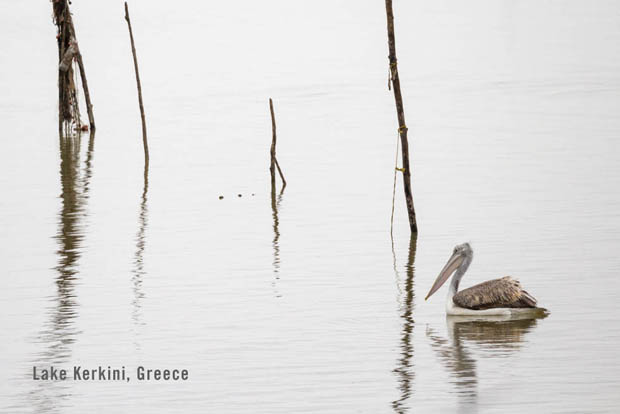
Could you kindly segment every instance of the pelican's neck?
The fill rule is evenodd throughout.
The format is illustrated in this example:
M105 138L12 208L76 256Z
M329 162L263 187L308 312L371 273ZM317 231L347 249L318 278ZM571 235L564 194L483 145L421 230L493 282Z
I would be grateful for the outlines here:
M450 303L453 297L458 291L460 282L465 273L470 265L474 255L468 254L470 255L465 256L463 261L457 269L452 277L448 293L448 299Z

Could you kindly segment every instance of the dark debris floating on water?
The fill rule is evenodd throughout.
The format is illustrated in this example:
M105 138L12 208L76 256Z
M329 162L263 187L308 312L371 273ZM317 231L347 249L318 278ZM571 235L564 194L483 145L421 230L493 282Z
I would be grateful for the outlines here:
M218 197L220 201L221 200L225 198L223 197L225 196L221 195ZM239 197L240 199L243 195L240 193L236 195ZM252 198L254 195L255 197L255 193L251 193Z

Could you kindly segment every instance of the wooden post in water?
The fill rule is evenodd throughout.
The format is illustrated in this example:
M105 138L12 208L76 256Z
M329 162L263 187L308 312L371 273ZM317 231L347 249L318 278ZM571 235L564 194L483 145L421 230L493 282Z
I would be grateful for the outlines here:
M146 124L143 102L140 78L133 34L129 15L127 2L124 3L125 13L125 19L127 22L129 31L134 64L137 86L138 93L139 105L141 116L143 139L143 143L145 159L145 165L148 166L149 162L149 154L147 137Z
M276 157L276 141L277 137L276 130L276 125L274 112L273 103L271 98L269 98L269 102L271 118L272 126L272 142L270 152L270 164L271 184L272 192L276 191L275 190L275 169L276 167L283 183L283 190L287 184L279 164Z
M411 176L409 158L408 140L407 135L408 129L405 122L404 108L397 65L397 63L394 28L394 19L392 5L392 0L386 0L387 25L389 49L390 79L393 89L396 107L399 126L398 131L400 137L402 150L402 163L404 190L409 221L411 232L416 233L418 230L411 188Z
M73 23L68 0L57 0L53 2L53 10L54 22L58 28L57 38L59 54L59 128L62 135L64 122L69 124L73 122L77 129L81 129L81 123L77 98L77 86L73 79L74 72L72 65L74 60L77 62L85 98L90 127L91 131L95 129L95 123L87 80L82 57L76 38L75 29Z

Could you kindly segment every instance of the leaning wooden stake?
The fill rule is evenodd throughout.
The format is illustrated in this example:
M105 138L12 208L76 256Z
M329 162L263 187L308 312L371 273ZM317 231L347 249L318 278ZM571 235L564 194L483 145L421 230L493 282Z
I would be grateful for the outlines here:
M392 0L386 0L387 25L389 49L390 75L390 79L393 89L399 126L398 132L400 137L402 150L402 166L404 190L411 232L418 232L411 187L411 179L407 133L408 129L405 122L404 110L397 64L394 28L394 19L392 5Z
M127 2L124 3L125 11L125 20L127 21L130 37L136 78L140 111L141 113L142 128L143 138L143 142L145 158L145 164L148 165L149 161L149 154L147 137L146 124L143 102L142 95L141 84L139 74L138 65L133 34L129 15Z
M76 61L78 65L83 89L86 102L87 112L89 120L90 127L91 131L95 129L95 123L94 116L92 108L93 106L91 100L86 76L82 56L78 46L77 48ZM72 18L70 13L68 13L68 18L69 20L72 37L75 42L77 47L77 42L74 25L73 26Z
M276 167L283 183L283 190L287 184L279 164L276 157L276 141L277 137L276 132L276 125L273 104L271 97L269 100L270 110L272 125L272 142L271 146L270 155L271 160L270 167L271 181L272 191L275 191L275 169Z
M85 97L90 127L91 131L95 130L95 123L93 111L93 106L91 102L89 90L87 80L85 73L83 61L82 56L78 48L78 52L76 58L80 72L81 80Z

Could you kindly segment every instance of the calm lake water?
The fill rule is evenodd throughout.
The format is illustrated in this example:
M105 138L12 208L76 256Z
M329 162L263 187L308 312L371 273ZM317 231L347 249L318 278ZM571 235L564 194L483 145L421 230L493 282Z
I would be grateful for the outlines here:
M387 87L388 66L384 3L347 1L167 2L132 1L130 7L144 91L151 157L146 182L133 66L121 1L73 1L73 12L99 128L94 137L59 141L57 130L56 47L49 3L6 2L1 15L0 100L3 137L0 141L0 261L3 265L0 305L0 412L17 413L148 412L277 413L423 412L508 413L615 413L620 409L620 331L618 303L620 267L620 4L615 1L395 1L398 58L411 144L414 196L420 228L418 239L410 239L400 178L398 182L393 246L389 231L397 126L393 98ZM443 289L426 303L423 299L455 244L470 241L476 254L463 286L506 275L515 276L552 314L544 320L467 322L445 318ZM131 382L33 382L32 367L126 367ZM278 128L278 157L289 184L282 195L271 198L268 169L271 140L268 98L274 99ZM135 368L140 367L189 369L189 381L173 383L136 381Z

